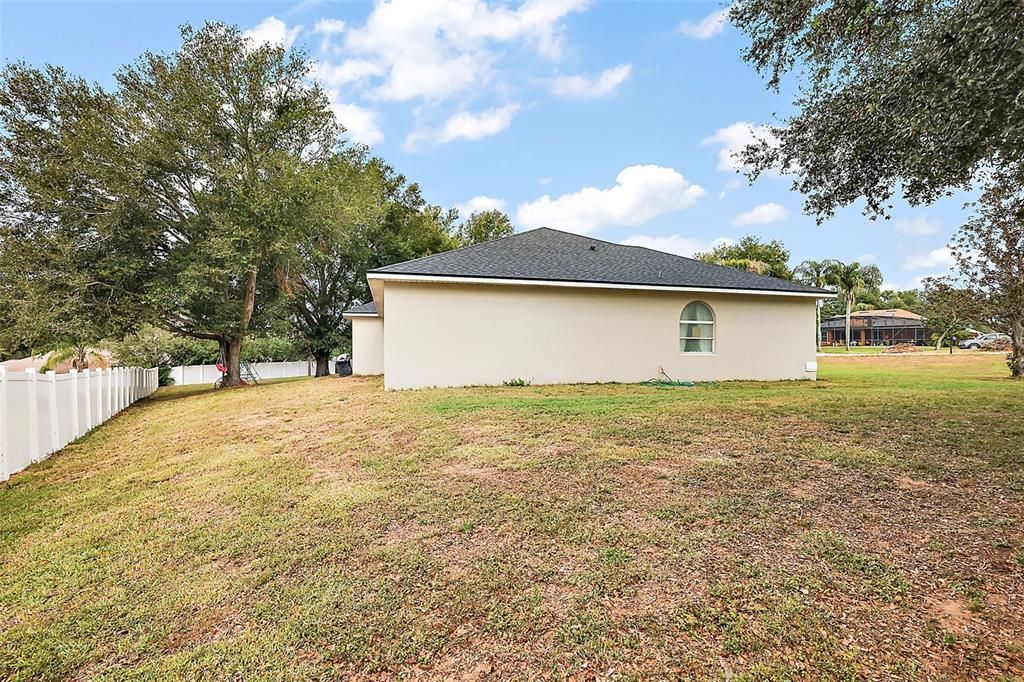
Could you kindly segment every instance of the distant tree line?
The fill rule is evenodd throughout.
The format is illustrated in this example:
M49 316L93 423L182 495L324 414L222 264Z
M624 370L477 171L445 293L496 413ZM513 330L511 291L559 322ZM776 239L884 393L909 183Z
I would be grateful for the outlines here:
M790 280L836 291L837 297L818 302L817 320L819 349L821 345L821 319L844 316L847 341L851 338L850 321L853 312L883 309L903 309L926 317L938 347L972 327L1004 331L1013 329L1013 296L994 296L993 291L1011 291L1024 286L1024 237L1021 232L1024 203L1016 193L1002 194L987 193L975 205L981 212L966 225L954 241L953 251L961 265L961 274L974 267L973 278L990 278L993 284L986 290L966 285L955 276L925 279L920 289L899 290L882 288L883 278L878 266L856 262L844 263L836 259L806 260L791 268L789 250L778 240L764 241L753 235L744 236L735 243L721 245L695 256L699 260ZM1018 249L1004 249L1002 245L1017 239ZM1002 258L1001 262L993 262L992 258ZM1011 353L1011 370L1015 360Z

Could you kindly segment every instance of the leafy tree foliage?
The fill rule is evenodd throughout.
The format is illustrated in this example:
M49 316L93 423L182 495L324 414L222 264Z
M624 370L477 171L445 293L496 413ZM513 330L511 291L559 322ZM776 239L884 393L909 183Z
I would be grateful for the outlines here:
M512 223L506 214L499 210L494 209L480 212L475 212L463 223L458 227L455 237L459 246L468 246L512 235L515 231Z
M295 196L301 197L301 214L295 221L301 226L295 241L277 267L278 283L286 298L288 317L300 342L316 360L316 376L330 374L329 360L332 353L348 344L349 326L342 316L343 310L371 298L365 275L369 269L454 248L456 244L450 233L455 214L426 204L417 185L411 184L380 159L368 157L366 150L356 148L339 154L322 164L305 164L296 179Z
M981 299L972 289L961 286L946 276L937 278L926 278L923 282L924 287L923 304L928 326L936 335L936 349L940 349L948 336L978 322L983 317L981 309Z
M989 184L979 200L973 204L975 215L961 227L951 246L959 269L967 281L978 294L989 325L1010 335L1012 342L1012 349L1008 361L1012 376L1018 379L1024 378L1024 190L1013 176L996 172L990 177Z
M696 254L695 258L702 261L735 267L762 274L767 274L784 279L792 279L793 274L788 265L790 254L789 250L779 241L762 242L759 238L753 235L746 235L734 244L721 244L710 251Z
M875 0L853 1L815 0L736 0L730 11L731 20L751 38L742 57L768 78L768 87L779 90L790 75L799 89L795 102L797 113L771 128L770 135L741 154L753 177L775 167L796 175L795 187L806 196L805 211L823 221L841 207L863 198L869 215L884 215L896 191L913 205L930 202L956 188L970 188L979 170L992 167L1024 178L1024 98L1024 5L1018 0Z
M51 66L40 71L20 63L7 66L0 77L0 122L7 134L0 139L0 199L7 215L18 217L2 247L15 253L2 261L30 262L39 276L27 280L27 307L16 316L23 323L56 301L87 312L92 332L129 328L148 321L182 335L218 342L229 370L226 385L238 384L242 343L262 306L276 295L272 273L277 257L292 240L295 197L286 191L294 159L324 159L334 150L339 132L323 91L308 82L308 67L301 55L268 45L253 45L235 28L211 22L199 30L183 27L181 48L168 56L148 53L116 74L117 88L111 93ZM52 280L61 273L72 281Z
M858 294L865 289L873 287L877 288L881 283L882 277L880 270L874 265L863 266L856 262L845 264L837 261L832 263L828 270L827 277L827 282L838 289L841 298L845 305L845 345L848 350L850 346L851 322L851 313Z

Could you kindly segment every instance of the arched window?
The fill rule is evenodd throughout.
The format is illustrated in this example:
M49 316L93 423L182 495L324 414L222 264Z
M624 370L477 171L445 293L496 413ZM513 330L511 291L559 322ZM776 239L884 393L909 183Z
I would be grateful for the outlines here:
M714 315L710 307L703 302L695 301L688 304L683 308L680 318L680 352L687 353L713 353L715 344L715 326Z

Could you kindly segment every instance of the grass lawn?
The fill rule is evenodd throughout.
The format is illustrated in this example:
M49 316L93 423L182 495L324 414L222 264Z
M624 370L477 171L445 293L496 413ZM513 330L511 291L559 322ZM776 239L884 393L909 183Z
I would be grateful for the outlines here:
M959 354L821 358L819 382L739 383L668 389L622 385L466 389L384 393L377 379L305 380L219 392L189 387L162 390L40 465L0 485L0 679L307 678L424 676L433 677L709 677L749 679L955 678L1018 679L1024 671L1024 387L1009 381L1001 356Z

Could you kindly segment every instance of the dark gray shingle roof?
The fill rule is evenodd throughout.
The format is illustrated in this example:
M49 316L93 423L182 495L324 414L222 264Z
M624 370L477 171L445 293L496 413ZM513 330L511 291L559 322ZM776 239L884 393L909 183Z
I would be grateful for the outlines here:
M556 281L705 288L828 294L833 292L798 283L699 261L642 247L621 245L548 228L539 228L500 239L375 269L368 274L376 273Z
M366 303L349 308L343 311L343 314L355 314L370 315L378 313L374 300Z

